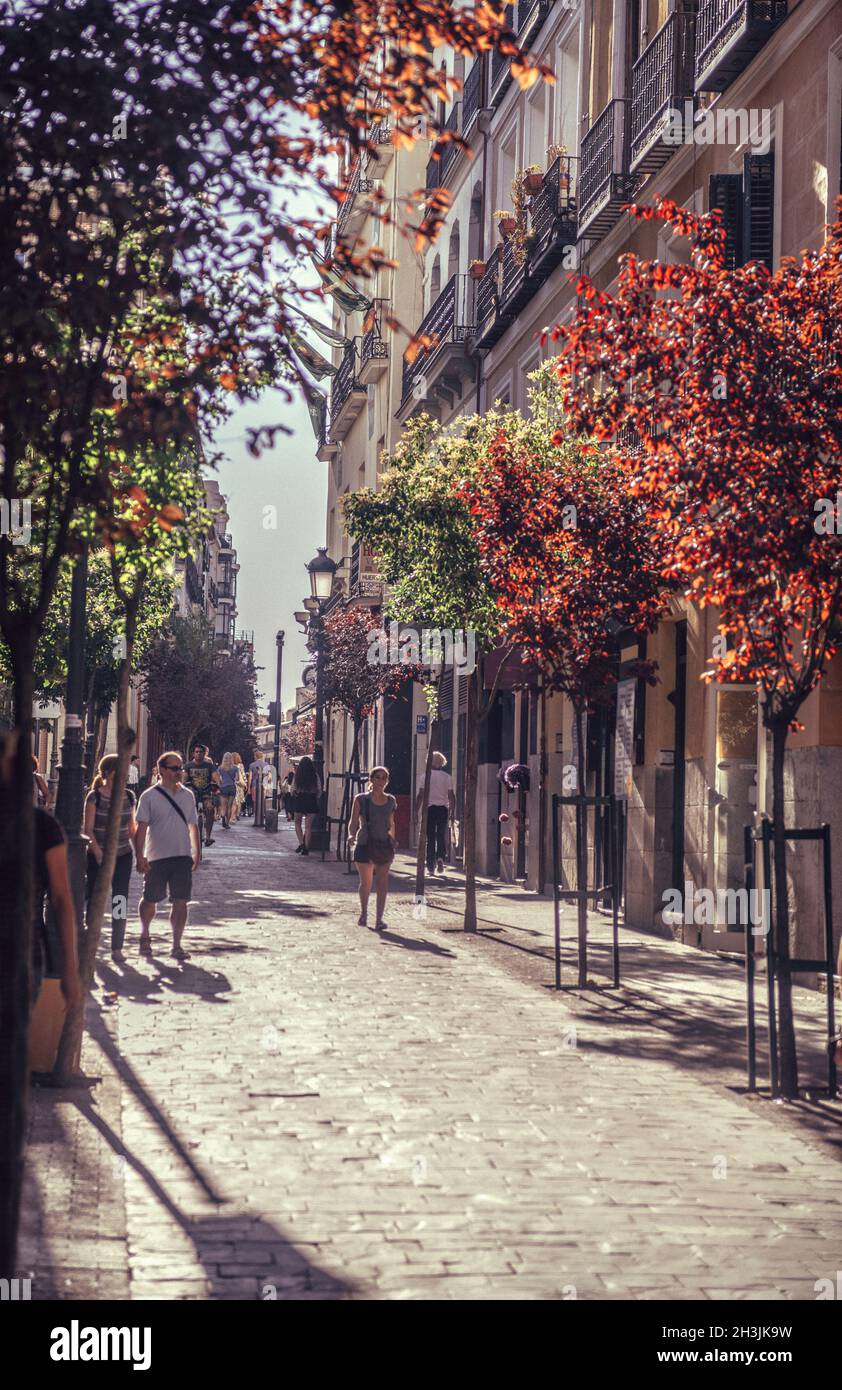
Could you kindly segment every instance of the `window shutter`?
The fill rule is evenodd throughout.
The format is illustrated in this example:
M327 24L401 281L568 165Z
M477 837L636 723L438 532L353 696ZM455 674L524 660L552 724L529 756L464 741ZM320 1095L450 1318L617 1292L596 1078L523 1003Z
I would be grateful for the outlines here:
M443 672L440 683L439 694L439 719L443 721L451 719L453 714L453 669L448 669Z
M773 210L774 188L774 155L772 151L763 155L744 155L743 193L742 264L755 260L764 262L771 272L773 268Z
M709 185L709 210L719 209L726 232L726 265L730 270L742 263L743 182L739 174L715 174L710 176Z

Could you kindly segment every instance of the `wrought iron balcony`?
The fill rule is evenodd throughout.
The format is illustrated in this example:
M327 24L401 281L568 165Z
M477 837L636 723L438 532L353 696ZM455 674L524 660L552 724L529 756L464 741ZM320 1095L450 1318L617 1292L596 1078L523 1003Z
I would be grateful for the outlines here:
M630 123L630 168L631 172L650 173L662 166L676 149L676 145L668 143L663 138L674 110L684 114L684 103L694 95L694 8L692 4L686 9L672 13L633 66Z
M633 183L628 171L628 98L618 98L608 103L581 141L579 176L579 208L578 239L604 236L619 218L623 205L629 201Z
M360 364L358 377L360 384L366 386L380 378L387 369L389 357L388 346L382 335L381 321L378 315L367 332L363 333L360 357Z
M467 136L482 105L484 62L482 54L477 56L465 79L462 95L462 133Z
M539 276L542 281L563 258L567 247L575 245L577 237L577 189L579 160L576 156L560 155L545 173L541 189L531 200L531 223L534 239L530 254L530 272L533 277Z
M373 191L375 185L373 179L363 175L361 158L357 156L345 186L345 197L338 211L336 222L336 233L337 239L348 233L354 233L358 231L362 221L367 214L368 209L361 196Z
M334 460L340 451L340 443L331 437L330 424L326 414L325 416L317 443L316 456L319 461L326 462Z
M747 66L787 15L787 0L701 0L696 23L695 48L695 91L724 91Z
M334 439L340 440L344 439L355 419L362 409L366 399L366 389L358 380L356 351L352 343L346 350L342 362L333 379L331 391L331 433Z
M487 351L498 339L563 258L566 251L576 246L576 189L578 158L564 155L557 158L544 175L541 190L531 198L530 219L525 254L519 252L511 239L498 246L488 259L485 273L478 283L476 296L477 348Z
M528 45L537 34L555 4L555 0L522 0L517 4L515 27L518 39L522 46Z
M462 378L473 373L466 348L476 334L474 311L474 283L467 275L454 275L433 304L417 330L417 337L431 340L431 346L421 348L411 361L404 355L401 403L398 414L408 415L415 404L423 403L428 410L436 395L455 396L459 391Z
M502 55L495 49L491 54L489 93L490 104L494 106L498 105L508 87L511 80L511 73L510 68L511 60L510 56ZM515 18L515 6L511 4L505 6L505 22L510 28L514 28Z

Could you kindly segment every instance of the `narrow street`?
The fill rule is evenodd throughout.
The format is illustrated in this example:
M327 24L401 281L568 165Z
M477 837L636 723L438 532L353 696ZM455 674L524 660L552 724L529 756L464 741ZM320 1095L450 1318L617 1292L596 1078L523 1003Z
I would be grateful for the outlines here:
M33 1092L20 1265L32 1273L34 1298L247 1299L814 1299L816 1280L836 1277L842 1231L842 1170L827 1140L776 1121L775 1108L687 1065L676 1049L638 1045L639 1012L592 1008L578 1016L570 1000L504 969L488 943L464 938L455 914L434 910L417 922L405 884L390 900L386 933L358 927L355 882L337 865L296 857L290 827L271 837L245 823L218 837L197 877L185 944L193 957L181 967L169 957L168 934L159 922L153 960L138 957L136 916L130 922L124 968L102 955L100 982L119 1002L91 1002L84 1067L102 1081L88 1092ZM648 978L649 995L657 1005L658 979Z

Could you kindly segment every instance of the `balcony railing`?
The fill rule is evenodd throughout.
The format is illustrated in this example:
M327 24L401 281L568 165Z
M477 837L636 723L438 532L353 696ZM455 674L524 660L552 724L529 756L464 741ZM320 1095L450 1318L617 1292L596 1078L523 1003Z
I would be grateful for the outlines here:
M510 56L500 54L496 49L492 53L491 58L489 92L491 105L498 105L511 80L510 66L511 62ZM515 18L515 6L510 4L505 6L505 22L509 27L514 28Z
M477 347L487 351L497 340L576 242L577 157L564 155L557 158L544 175L541 188L531 199L529 235L525 254L519 253L511 240L506 241L489 256L484 274L477 285L476 299Z
M608 104L582 139L579 174L579 236L597 237L605 234L619 217L623 203L629 200L631 185L628 170L628 98L617 98Z
M423 379L429 372L434 361L447 345L464 344L475 335L474 310L474 283L465 275L454 275L433 304L417 330L417 336L434 340L429 348L421 348L412 361L404 357L402 403L408 401L419 387L424 396Z
M531 224L535 239L529 259L535 267L543 263L544 256L553 260L550 269L563 257L565 246L575 244L577 223L577 185L579 160L576 156L560 155L545 173L541 189L531 200Z
M462 94L462 130L465 135L469 133L473 122L482 104L482 79L484 67L484 62L482 56L478 55L466 77Z
M361 384L367 385L377 380L387 368L389 356L389 347L383 336L382 317L383 301L377 301L368 326L362 337L360 356L359 379Z
M337 238L341 237L348 228L359 195L371 192L375 182L362 174L362 159L358 156L355 161L345 185L345 197L338 211L336 222L336 234Z
M365 404L367 390L358 377L358 361L355 347L352 342L346 350L342 361L333 379L331 390L330 415L330 443L335 444L343 440ZM331 451L320 446L319 457L331 457Z
M522 46L527 45L535 36L554 6L555 0L520 0L517 6L515 29L519 40Z
M697 91L724 91L746 67L787 15L787 0L701 0L696 25L695 52L695 87Z
M694 14L691 9L672 13L633 66L630 120L630 170L649 173L662 166L677 147L664 141L663 136L672 111L677 110L684 116L684 102L693 95Z

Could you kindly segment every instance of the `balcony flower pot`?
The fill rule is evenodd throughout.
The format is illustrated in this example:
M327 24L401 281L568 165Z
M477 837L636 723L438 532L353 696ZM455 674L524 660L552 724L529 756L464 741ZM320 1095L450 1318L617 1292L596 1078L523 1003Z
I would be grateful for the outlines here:
M517 219L511 215L505 215L498 220L498 227L502 238L506 239L514 233L517 227Z
M540 170L527 170L523 176L523 183L525 191L529 196L535 196L540 192L543 184L543 176Z
M487 261L478 259L470 261L469 270L469 274L473 280L478 281L482 279L485 274L487 267Z

